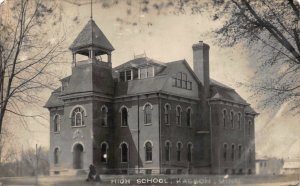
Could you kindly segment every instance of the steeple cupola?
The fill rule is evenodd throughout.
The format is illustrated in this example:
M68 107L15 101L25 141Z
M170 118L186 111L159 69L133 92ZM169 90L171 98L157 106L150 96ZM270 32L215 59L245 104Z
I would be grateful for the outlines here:
M72 52L73 56L73 65L76 66L77 62L76 57L78 54L84 56L88 57L88 61L92 63L97 62L107 62L111 67L111 53L114 49L110 42L96 24L92 18L91 18L77 37L74 41L69 48ZM107 59L104 58L106 57Z

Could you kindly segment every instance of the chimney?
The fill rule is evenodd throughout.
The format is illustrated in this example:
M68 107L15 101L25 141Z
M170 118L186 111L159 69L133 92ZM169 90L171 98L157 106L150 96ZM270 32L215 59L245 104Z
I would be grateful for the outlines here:
M194 43L192 47L193 49L193 65L194 71L197 77L198 77L202 84L204 89L204 98L208 98L209 94L209 86L210 82L209 69L209 45L204 43L203 41L199 41L199 43L195 44Z

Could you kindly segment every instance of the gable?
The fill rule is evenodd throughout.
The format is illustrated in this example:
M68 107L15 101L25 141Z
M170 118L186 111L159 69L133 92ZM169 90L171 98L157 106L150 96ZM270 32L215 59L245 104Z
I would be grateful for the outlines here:
M168 77L162 89L162 91L183 96L193 97L198 98L199 96L199 86L201 86L201 84L185 60L179 60L181 61L169 62L171 63L166 63L166 68L160 73L157 75L165 75ZM177 76L181 73L186 75L186 81L185 78L181 78L181 82L179 77ZM184 82L191 83L191 89L187 86L186 86L181 83L186 83ZM179 85L178 87L178 83L175 83L175 81L179 82Z

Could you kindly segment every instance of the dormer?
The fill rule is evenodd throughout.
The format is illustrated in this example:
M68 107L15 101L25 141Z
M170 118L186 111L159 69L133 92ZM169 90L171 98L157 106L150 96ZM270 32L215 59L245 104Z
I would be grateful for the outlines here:
M117 74L118 74L118 78L120 82L124 82L132 80L143 79L155 77L165 66L165 64L149 58L147 57L141 57L139 56L119 66L114 69Z
M69 48L72 52L73 56L73 66L76 66L77 64L92 63L102 62L107 63L107 65L111 67L111 53L114 49L110 42L109 41L105 36L103 33L96 24L93 19L90 19L83 29L74 41ZM80 55L81 60L77 60L77 55Z

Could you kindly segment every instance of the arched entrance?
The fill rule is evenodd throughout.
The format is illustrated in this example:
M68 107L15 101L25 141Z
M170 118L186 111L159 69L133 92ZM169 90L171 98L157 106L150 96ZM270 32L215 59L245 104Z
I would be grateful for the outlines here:
M76 169L82 169L83 167L83 146L80 144L76 144L75 146L74 144L73 151L73 168Z

